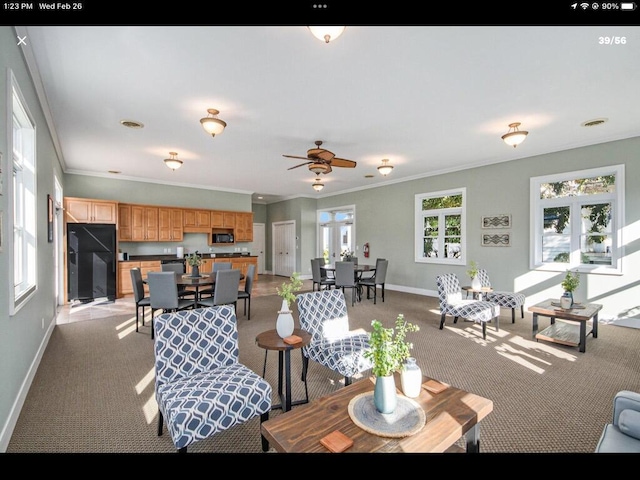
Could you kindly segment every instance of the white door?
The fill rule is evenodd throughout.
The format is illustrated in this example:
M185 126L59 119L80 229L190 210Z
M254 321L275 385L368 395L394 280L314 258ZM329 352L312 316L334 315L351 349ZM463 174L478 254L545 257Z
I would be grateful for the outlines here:
M355 253L355 244L354 207L342 207L338 209L332 209L318 212L318 228L319 239L318 243L320 247L319 256L324 256L327 263L333 263L341 260L341 253L348 250Z
M253 250L252 254L258 256L257 263L257 271L258 275L265 273L265 223L253 223Z
M283 276L290 277L293 273L295 269L296 250L295 225L295 221L288 221L286 222L279 222L272 225L273 274Z

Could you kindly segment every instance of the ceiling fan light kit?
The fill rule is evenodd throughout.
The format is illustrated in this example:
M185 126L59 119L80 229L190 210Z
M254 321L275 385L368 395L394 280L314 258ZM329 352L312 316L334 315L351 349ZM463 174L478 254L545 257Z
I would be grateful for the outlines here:
M393 165L388 164L389 160L387 159L383 159L382 161L382 165L378 166L377 168L380 173L384 176L387 176L394 169Z
M358 164L355 161L336 157L333 153L321 147L323 142L319 140L314 142L317 148L308 149L306 157L291 155L282 155L285 157L306 160L306 162L291 167L287 170L291 170L308 164L308 169L316 175L331 173L332 167L353 168Z
M312 186L316 192L320 192L324 187L324 185L325 184L321 183L320 178L316 178L316 180L312 185Z
M509 124L509 131L501 137L506 144L511 146L516 147L523 142L528 134L528 131L521 131L518 127L522 124L519 122L516 122Z
M313 35L320 40L328 43L332 40L336 39L343 33L346 28L345 26L309 26L308 28Z
M216 109L211 108L207 110L208 116L200 119L200 123L201 123L205 131L213 137L218 134L222 133L227 125L224 121L216 117L220 112Z
M164 159L164 163L166 164L168 168L172 169L174 171L182 166L183 162L180 160L176 158L178 153L174 152L169 152L170 158L166 159Z

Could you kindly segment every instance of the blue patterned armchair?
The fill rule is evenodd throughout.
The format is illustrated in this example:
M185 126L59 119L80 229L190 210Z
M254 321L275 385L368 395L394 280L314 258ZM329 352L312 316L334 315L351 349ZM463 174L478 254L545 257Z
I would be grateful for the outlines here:
M344 376L346 386L351 384L354 376L372 368L371 362L364 357L364 353L369 347L369 334L366 332L350 331L346 303L343 291L339 289L331 289L300 294L296 296L300 327L312 335L311 344L302 348L303 360L303 370L302 379L306 381L309 359L313 360L326 367Z
M496 332L499 330L499 320L500 306L494 303L480 300L462 299L462 295L458 277L454 273L440 275L436 277L441 315L440 327L441 331L444 327L446 315L450 315L454 317L454 324L461 317L482 324L482 329L483 339L486 339L486 326L488 322L495 321Z
M271 407L272 388L263 378L239 362L237 323L235 309L230 304L162 314L154 318L155 338L154 348L155 358L155 395L159 410L158 421L158 436L162 436L164 419L173 442L178 451L184 453L189 445L249 420L259 415L262 421L267 421ZM268 450L268 441L261 435L263 452Z
M515 323L515 309L518 308L521 314L521 318L524 318L524 305L526 297L523 293L503 291L492 291L484 294L484 299L497 304L501 307L506 308L510 308L512 313L512 323ZM478 269L478 278L480 281L482 287L491 287L491 283L487 271L484 269Z

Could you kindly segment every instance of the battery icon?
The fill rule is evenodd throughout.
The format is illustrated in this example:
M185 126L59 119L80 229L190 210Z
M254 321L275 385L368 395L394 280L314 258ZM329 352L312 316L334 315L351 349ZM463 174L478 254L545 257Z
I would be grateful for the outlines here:
M622 2L621 5L621 10L625 10L632 11L636 9L637 7L636 3L634 2Z

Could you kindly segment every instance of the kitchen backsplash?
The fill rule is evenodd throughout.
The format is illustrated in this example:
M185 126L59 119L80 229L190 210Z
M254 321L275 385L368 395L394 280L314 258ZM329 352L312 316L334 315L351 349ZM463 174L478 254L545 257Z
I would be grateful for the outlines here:
M183 246L185 254L193 253L197 250L201 253L226 253L247 252L251 252L252 243L238 243L234 245L220 247L216 246L212 247L208 245L208 241L207 234L190 233L184 235L183 242L119 242L119 249L123 252L127 252L130 256L147 255L176 255L177 247Z

